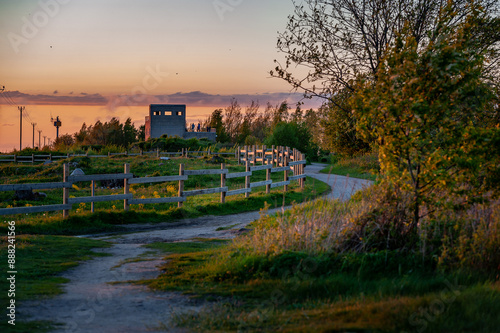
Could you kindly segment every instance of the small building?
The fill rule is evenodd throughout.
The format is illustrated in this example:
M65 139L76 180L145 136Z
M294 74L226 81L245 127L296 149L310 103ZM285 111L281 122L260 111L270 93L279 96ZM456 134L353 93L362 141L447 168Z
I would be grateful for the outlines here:
M195 131L188 131L186 121L186 105L182 104L151 104L149 107L149 116L146 116L145 121L145 137L147 141L150 138L158 138L165 134L169 136L177 136L185 139L196 138L200 139L205 138L215 142L216 138L215 129L200 128L198 132L198 125L195 126Z

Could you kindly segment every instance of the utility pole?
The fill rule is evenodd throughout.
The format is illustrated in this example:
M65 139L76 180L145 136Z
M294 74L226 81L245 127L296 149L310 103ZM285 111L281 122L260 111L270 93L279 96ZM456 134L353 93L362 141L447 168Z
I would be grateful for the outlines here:
M23 106L19 106L18 109L20 112L20 150L22 150L22 113L25 109L25 107Z
M62 125L62 123L59 119L59 116L57 116L56 119L51 118L51 120L56 128L56 140L59 136L59 127L63 126Z
M40 151L41 149L41 132L43 131L39 130L38 129L39 137L39 142L38 147Z
M36 123L31 123L33 128L32 144L32 148L34 149L35 147L35 129Z

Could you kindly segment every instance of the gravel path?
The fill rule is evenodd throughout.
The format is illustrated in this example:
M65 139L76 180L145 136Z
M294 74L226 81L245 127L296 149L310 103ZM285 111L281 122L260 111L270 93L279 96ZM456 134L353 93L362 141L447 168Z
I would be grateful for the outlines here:
M37 301L24 302L18 309L19 318L34 320L50 320L62 324L53 332L111 332L157 332L159 325L163 323L168 327L173 314L188 311L196 311L205 304L201 301L192 299L179 293L150 291L147 287L125 283L111 284L114 282L138 280L156 277L161 273L157 266L161 266L163 254L153 253L141 245L158 241L169 242L192 239L197 237L208 238L233 238L239 230L260 217L259 211L225 216L206 216L172 223L129 225L130 233L112 236L106 235L88 237L112 241L113 246L99 251L112 255L89 260L61 275L71 281L63 286L64 293L53 298ZM306 174L329 184L333 188L327 197L346 199L354 192L364 186L369 186L370 181L318 173L325 164L312 164L305 168ZM217 228L232 226L229 230L217 231ZM284 208L268 210L268 215ZM139 257L146 260L133 261Z

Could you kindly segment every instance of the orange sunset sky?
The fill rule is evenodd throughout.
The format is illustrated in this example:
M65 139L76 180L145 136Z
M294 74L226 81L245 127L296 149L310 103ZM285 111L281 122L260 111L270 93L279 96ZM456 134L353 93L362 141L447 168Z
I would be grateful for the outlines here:
M244 107L254 100L259 102L262 110L268 101L275 105L286 99L292 106L301 99L302 93L292 92L289 85L278 79L269 77L269 71L275 67L274 59L283 60L276 48L278 32L285 30L288 15L293 13L292 0L43 0L39 1L19 0L14 1L0 0L0 86L5 86L5 91L0 94L0 151L4 152L19 148L19 105L25 106L30 118L23 119L23 147L32 146L32 120L43 135L55 140L55 129L49 119L58 115L63 122L59 134L74 133L83 123L92 124L97 120L106 121L114 116L124 121L129 116L137 126L142 125L150 103L178 103L187 105L188 123L202 120L216 108L225 108L234 97ZM319 102L306 100L306 107L317 107ZM39 144L37 131L34 145Z

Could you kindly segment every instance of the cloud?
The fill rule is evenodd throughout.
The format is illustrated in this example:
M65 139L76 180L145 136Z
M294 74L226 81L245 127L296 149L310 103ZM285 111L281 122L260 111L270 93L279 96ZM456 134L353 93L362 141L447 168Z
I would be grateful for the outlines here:
M99 94L88 94L81 96L66 96L60 95L34 94L30 94L24 93L17 91L10 91L9 95L13 101L17 104L24 105L22 104L31 105L107 105L107 98ZM5 101L0 101L1 103Z
M320 106L323 101L317 100L304 100L302 93L291 93L287 92L279 93L243 94L227 95L213 94L209 94L198 91L184 93L178 92L173 94L151 95L120 95L108 97L108 102L107 106L110 111L114 111L117 107L130 106L146 106L150 104L185 104L189 107L194 106L223 108L229 105L233 99L236 99L240 105L245 106L250 105L252 101L259 102L261 106L265 106L268 102L273 105L277 105L286 100L292 108L297 102L304 101L304 108L316 108Z
M150 104L185 104L189 107L206 107L223 108L229 105L234 98L243 107L249 105L254 101L259 103L263 108L268 102L273 105L277 105L286 100L292 108L298 102L304 102L303 109L310 108L317 108L322 104L323 100L315 100L303 99L303 94L286 92L253 94L238 94L230 95L210 94L199 91L186 92L178 92L171 94L149 95L122 95L104 96L100 94L91 94L82 92L78 95L63 95L57 94L57 89L52 95L42 94L29 94L16 91L9 92L9 96L19 105L83 105L102 106L109 112L114 112L118 107L135 106L147 106ZM5 102L0 99L0 104Z

